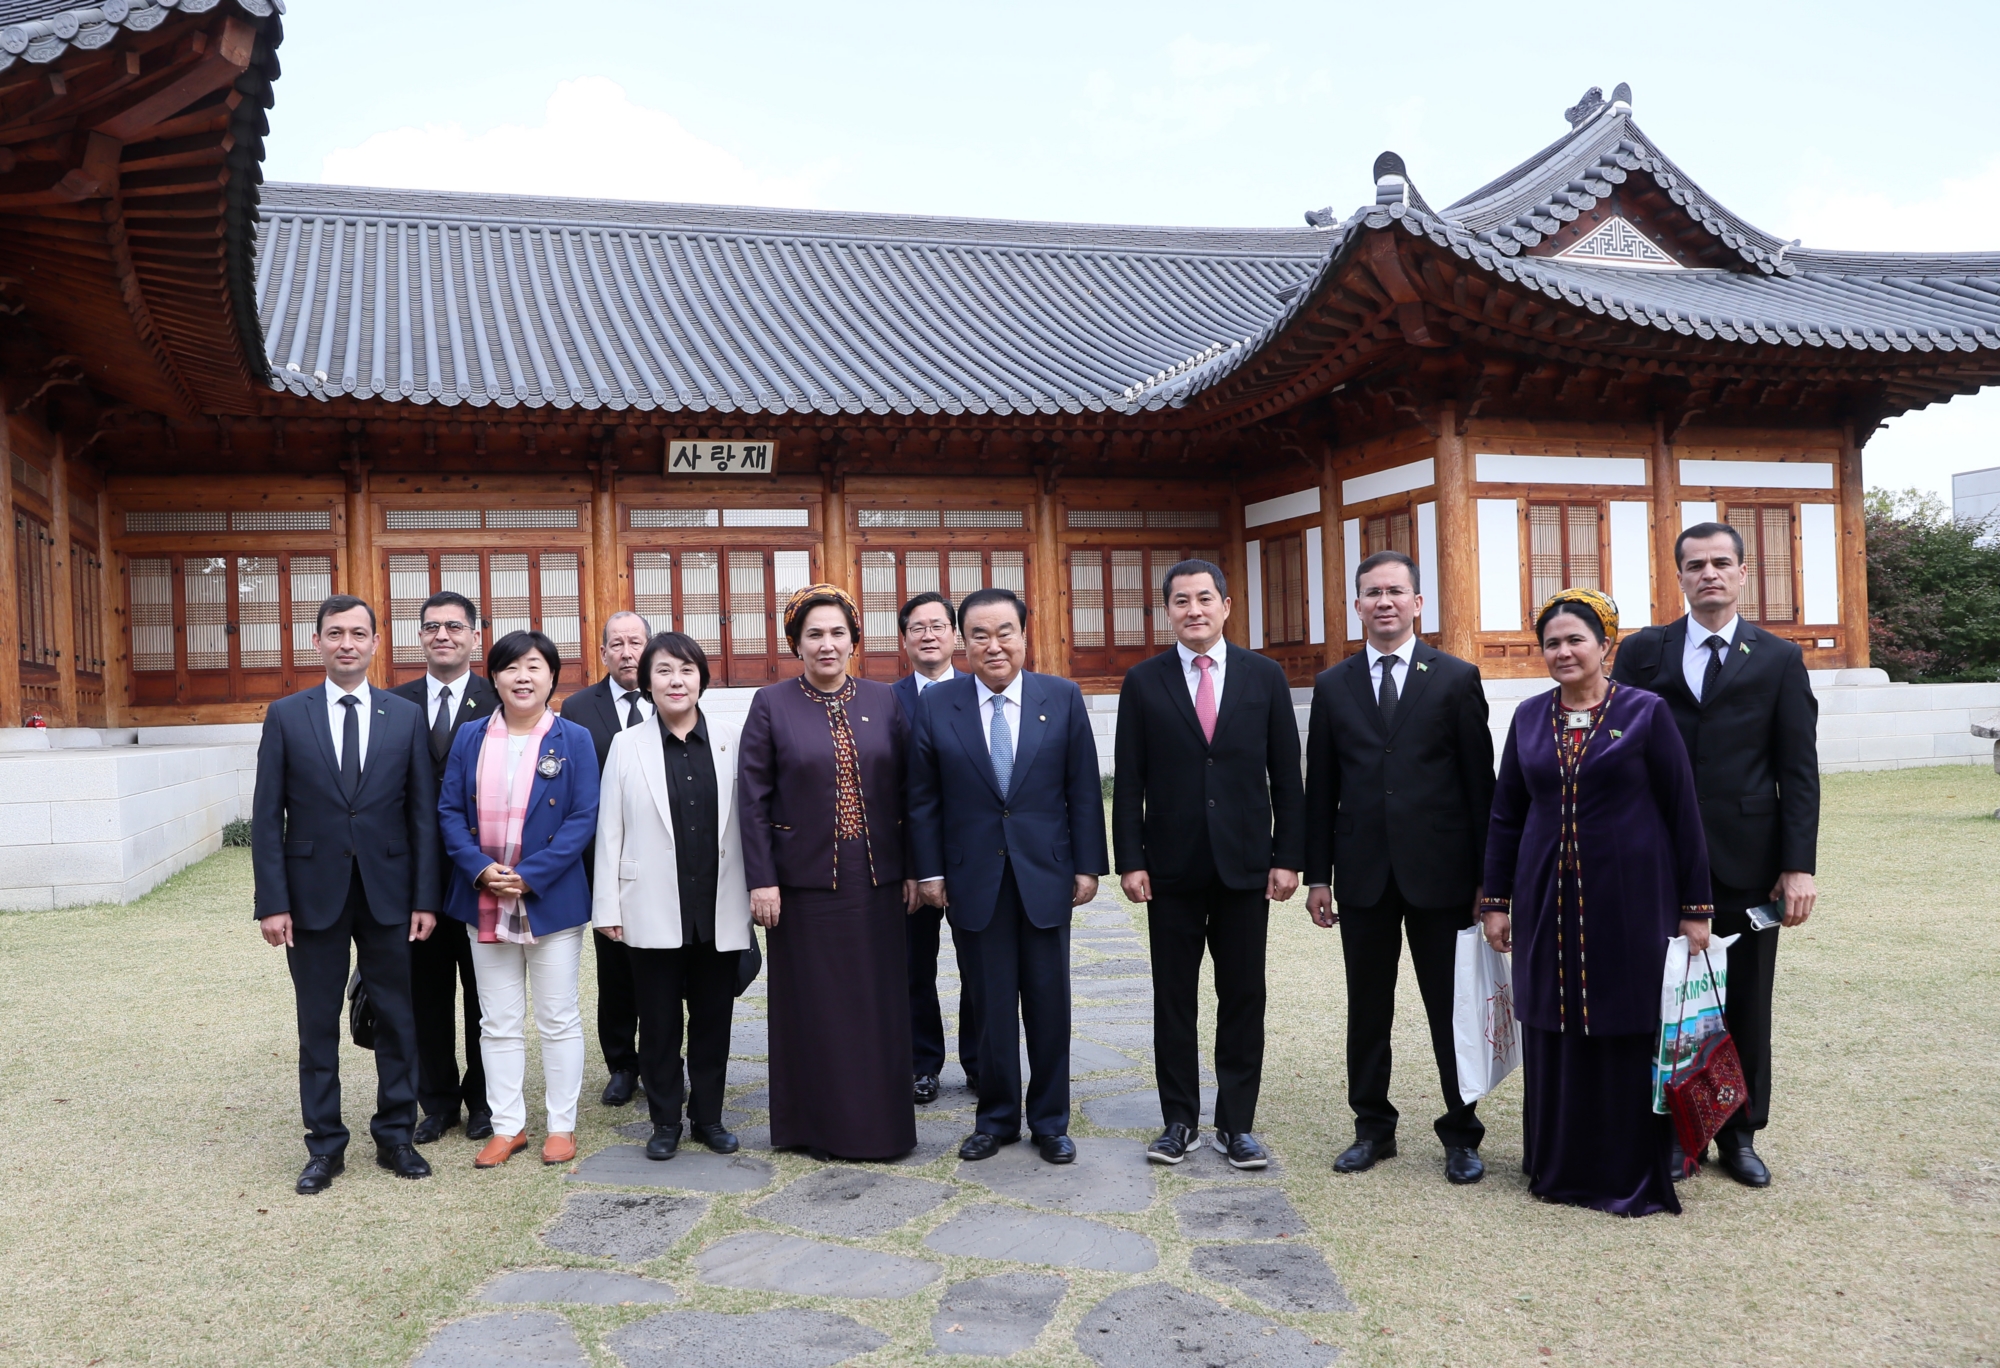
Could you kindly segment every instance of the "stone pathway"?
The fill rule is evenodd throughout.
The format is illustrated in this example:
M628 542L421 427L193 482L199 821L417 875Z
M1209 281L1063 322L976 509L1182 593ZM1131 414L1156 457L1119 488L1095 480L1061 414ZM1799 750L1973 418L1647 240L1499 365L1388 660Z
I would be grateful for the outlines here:
M686 1139L673 1161L647 1161L640 1143L651 1133L643 1099L621 1116L586 1100L581 1159L563 1177L562 1207L541 1236L545 1257L495 1272L415 1356L416 1368L560 1368L610 1362L634 1368L711 1362L821 1368L888 1350L897 1363L938 1354L1001 1359L1024 1354L1124 1368L1196 1362L1207 1368L1318 1368L1335 1360L1352 1305L1314 1235L1284 1193L1282 1156L1263 1171L1239 1172L1207 1146L1173 1169L1147 1163L1142 1149L1162 1123L1151 1071L1153 1006L1143 926L1111 895L1081 909L1073 942L1072 1134L1080 1152L1073 1166L1047 1166L1025 1140L978 1164L955 1158L977 1105L954 1062L943 1073L939 1101L917 1111L918 1150L893 1164L820 1163L769 1147L764 982L737 1001L725 1118L744 1148L721 1157ZM950 1019L958 990L950 953L943 955L940 989ZM1202 1123L1211 1124L1215 1089L1204 1085Z

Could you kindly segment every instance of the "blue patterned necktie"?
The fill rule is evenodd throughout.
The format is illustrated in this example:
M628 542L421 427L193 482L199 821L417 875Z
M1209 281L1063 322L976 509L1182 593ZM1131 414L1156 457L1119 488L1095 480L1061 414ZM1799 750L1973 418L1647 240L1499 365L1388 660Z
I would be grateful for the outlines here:
M1014 761L1011 729L1006 719L1003 696L995 695L993 699L993 717L990 730L990 744L991 760L998 789L1004 800L1008 792Z

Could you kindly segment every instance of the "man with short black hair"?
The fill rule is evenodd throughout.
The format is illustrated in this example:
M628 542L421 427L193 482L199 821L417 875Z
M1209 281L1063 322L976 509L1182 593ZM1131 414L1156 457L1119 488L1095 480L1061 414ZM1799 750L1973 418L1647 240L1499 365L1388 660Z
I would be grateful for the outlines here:
M557 710L564 719L583 725L591 734L602 773L613 740L620 731L652 721L654 709L639 681L639 663L652 634L646 618L628 609L611 615L602 627L601 658L606 674L599 682L566 697ZM629 1105L639 1086L638 1013L627 948L598 930L593 932L598 993L597 1024L600 1045L610 1076L600 1098L605 1106ZM595 880L594 844L584 852L583 865L588 879Z
M1459 1092L1452 1016L1457 932L1474 924L1496 780L1487 704L1477 667L1424 644L1415 634L1423 603L1418 567L1410 556L1389 549L1367 557L1356 570L1354 608L1365 630L1365 647L1317 677L1311 706L1306 787L1307 909L1317 926L1340 928L1348 995L1347 1052L1349 1103L1355 1115L1355 1141L1333 1162L1336 1172L1359 1173L1396 1154L1397 1109L1389 1100L1394 996L1405 931L1428 1023L1446 1113L1433 1126L1446 1151L1446 1179L1455 1184L1477 1183L1486 1171L1478 1152L1484 1126Z
M1692 762L1707 840L1716 912L1711 934L1739 936L1730 949L1724 1019L1741 1058L1751 1097L1714 1138L1723 1168L1737 1181L1755 1188L1769 1186L1770 1171L1754 1148L1754 1135L1768 1124L1772 1076L1772 1006L1779 927L1756 928L1747 909L1777 901L1783 927L1804 924L1817 903L1814 876L1819 808L1817 704L1799 645L1742 620L1737 609L1747 581L1742 535L1727 523L1703 522L1682 531L1674 549L1688 614L1664 626L1642 628L1620 644L1611 678L1661 695L1672 709ZM1676 1146L1675 1179L1685 1177L1704 1156L1682 1156Z
M1149 1161L1176 1165L1200 1146L1199 975L1205 945L1212 960L1217 1001L1214 1055L1218 1092L1214 1114L1215 1146L1236 1169L1264 1169L1269 1156L1253 1132L1264 1051L1265 957L1270 903L1294 896L1304 864L1304 809L1297 725L1285 672L1276 661L1223 640L1231 606L1224 571L1208 561L1188 559L1169 568L1161 587L1165 611L1177 645L1131 668L1123 679L1117 716L1113 819L1116 857L1126 898L1146 906L1155 1000L1155 1064L1165 1130L1148 1148Z
M451 917L441 917L433 934L411 946L411 989L417 1041L418 1097L422 1115L414 1133L414 1144L432 1144L457 1123L463 1102L466 1138L483 1141L493 1135L480 1044L480 1013L473 956L466 924ZM499 705L497 691L471 668L481 657L482 639L477 611L466 596L447 590L430 595L420 610L418 630L426 661L426 675L389 691L421 707L427 719L429 746L436 772L442 774L457 727L490 718ZM457 1064L457 993L462 982L466 1061L462 1076Z
M321 603L312 642L327 671L323 686L304 689L267 706L258 753L252 826L255 914L267 944L284 947L294 987L299 1039L299 1085L309 1159L295 1186L301 1195L323 1192L342 1171L349 1133L341 1117L338 1059L351 941L375 1018L376 1107L370 1125L379 1165L402 1178L421 1179L432 1171L411 1140L416 1117L416 1042L410 995L410 944L430 936L441 904L442 870L436 786L422 714L416 704L370 688L366 677L379 642L373 610L359 598L338 594Z
M913 1100L918 1106L936 1102L945 1054L944 1024L937 986L937 967L944 910L924 903L906 918L906 944L911 1005L913 1060ZM952 663L957 646L957 617L949 601L937 591L924 591L912 596L899 611L899 633L914 670L892 686L906 716L914 726L922 696L929 687L961 676ZM977 1093L979 980L972 936L953 932L952 941L960 978L958 1054L968 1088Z

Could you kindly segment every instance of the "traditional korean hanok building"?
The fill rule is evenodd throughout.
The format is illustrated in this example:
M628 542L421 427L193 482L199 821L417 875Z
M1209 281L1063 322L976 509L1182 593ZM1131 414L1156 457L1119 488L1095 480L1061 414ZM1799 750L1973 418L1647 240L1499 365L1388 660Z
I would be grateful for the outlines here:
M1461 200L1435 210L1393 154L1377 159L1373 202L1287 229L1113 227L634 203L502 197L258 183L281 32L276 0L0 0L0 503L16 534L0 544L0 726L243 722L319 674L308 640L316 603L336 589L370 598L394 626L383 683L418 672L417 605L438 587L472 596L493 633L531 624L555 637L585 683L606 616L629 606L706 642L723 685L758 685L792 670L773 613L788 589L817 578L847 584L865 605L865 672L899 673L894 608L913 591L1009 585L1031 604L1033 664L1103 690L1168 638L1156 583L1167 564L1195 553L1229 568L1238 640L1281 661L1297 684L1360 644L1346 583L1362 555L1400 547L1424 568L1424 634L1497 677L1540 673L1528 628L1535 604L1559 585L1596 584L1617 597L1628 626L1678 614L1671 539L1687 523L1721 516L1744 532L1753 573L1747 615L1801 644L1814 667L1868 661L1860 447L1885 418L1974 390L2000 376L2000 255L1887 255L1808 250L1739 220L1669 160L1635 124L1628 90L1584 95L1559 139Z

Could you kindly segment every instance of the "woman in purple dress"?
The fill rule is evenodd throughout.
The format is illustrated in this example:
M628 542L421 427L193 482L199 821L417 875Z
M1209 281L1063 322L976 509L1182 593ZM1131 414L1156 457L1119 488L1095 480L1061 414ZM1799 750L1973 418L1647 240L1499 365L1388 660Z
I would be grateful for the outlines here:
M1559 688L1519 703L1506 741L1492 813L1481 913L1489 944L1514 953L1515 1009L1523 1029L1525 1170L1537 1197L1631 1216L1680 1211L1669 1168L1670 1120L1652 1110L1651 1068L1668 940L1683 933L1695 949L1706 947L1713 912L1706 846L1689 760L1671 713L1658 695L1614 684L1605 677L1617 629L1616 604L1595 590L1567 589L1551 597L1536 620L1546 665Z
M797 591L786 604L783 626L792 649L804 662L804 675L765 686L754 697L740 738L738 786L744 862L753 919L767 929L771 1142L775 1148L803 1148L815 1158L893 1159L916 1145L910 1083L910 1024L904 919L915 903L915 883L904 878L904 774L909 726L889 685L849 677L845 669L860 639L857 607L844 591L824 583Z

